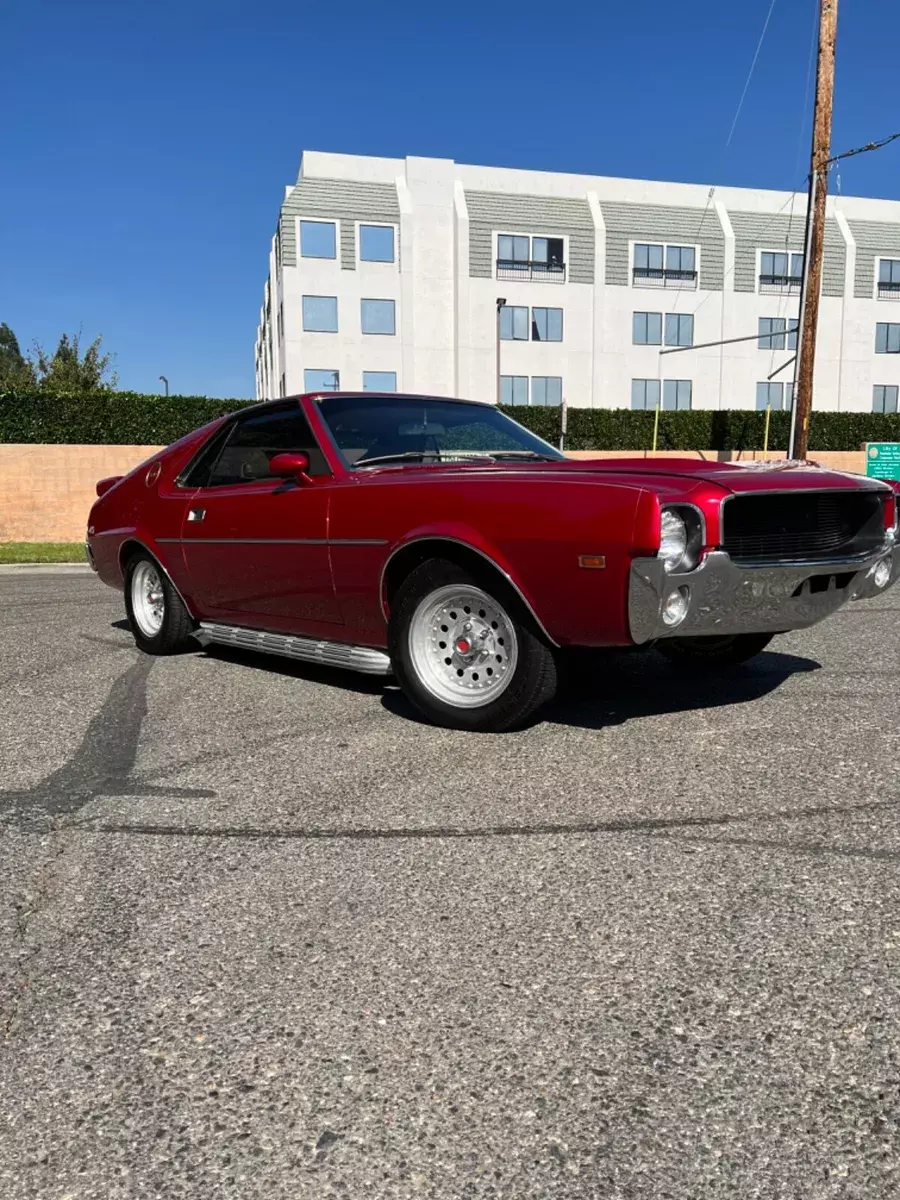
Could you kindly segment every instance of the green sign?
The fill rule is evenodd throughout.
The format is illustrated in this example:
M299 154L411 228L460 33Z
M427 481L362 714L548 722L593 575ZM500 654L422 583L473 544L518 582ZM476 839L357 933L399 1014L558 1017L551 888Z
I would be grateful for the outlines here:
M900 443L885 442L887 443L866 443L866 472L867 476L888 480L900 480Z

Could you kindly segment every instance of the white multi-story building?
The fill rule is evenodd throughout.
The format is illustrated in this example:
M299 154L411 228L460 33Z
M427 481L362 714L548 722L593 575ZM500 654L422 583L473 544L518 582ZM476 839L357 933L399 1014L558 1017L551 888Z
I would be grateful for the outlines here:
M775 373L794 356L807 198L789 193L482 167L429 158L390 159L306 152L297 183L287 188L274 237L256 347L257 396L267 398L329 388L445 394L515 403L605 407L722 408L789 407L794 365ZM900 382L900 201L829 196L815 384L816 408L849 411L897 411Z

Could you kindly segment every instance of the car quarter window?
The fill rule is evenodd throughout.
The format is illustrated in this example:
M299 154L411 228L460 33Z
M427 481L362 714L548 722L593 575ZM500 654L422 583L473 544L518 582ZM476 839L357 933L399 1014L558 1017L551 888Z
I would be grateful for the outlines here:
M309 455L311 476L330 474L329 467L304 415L296 406L257 414L236 421L217 455L211 455L205 475L192 471L190 483L198 487L211 487L249 483L274 478L269 472L269 463L276 454L301 451Z

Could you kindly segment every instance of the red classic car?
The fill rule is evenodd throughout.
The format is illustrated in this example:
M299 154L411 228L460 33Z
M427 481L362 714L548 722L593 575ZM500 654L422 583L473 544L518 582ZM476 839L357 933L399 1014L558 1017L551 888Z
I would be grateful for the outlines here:
M489 404L420 396L326 393L260 404L196 430L122 478L101 480L89 519L87 555L103 582L123 590L133 636L147 654L172 654L196 638L381 675L392 671L410 701L434 723L472 730L505 730L524 723L554 694L561 649L652 644L682 665L736 664L761 651L775 634L812 625L850 600L878 594L900 574L895 493L887 484L800 464L757 469L694 459L570 460Z

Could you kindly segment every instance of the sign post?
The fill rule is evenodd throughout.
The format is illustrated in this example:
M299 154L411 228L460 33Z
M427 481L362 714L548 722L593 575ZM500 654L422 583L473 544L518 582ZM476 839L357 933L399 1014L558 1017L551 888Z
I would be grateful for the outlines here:
M870 442L865 444L866 466L866 476L887 480L900 480L900 443L894 442Z
M565 440L567 432L567 403L564 397L561 402L560 425L560 432L559 447L560 451L564 451L565 445Z

